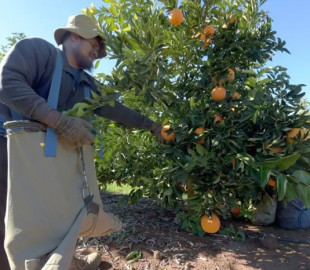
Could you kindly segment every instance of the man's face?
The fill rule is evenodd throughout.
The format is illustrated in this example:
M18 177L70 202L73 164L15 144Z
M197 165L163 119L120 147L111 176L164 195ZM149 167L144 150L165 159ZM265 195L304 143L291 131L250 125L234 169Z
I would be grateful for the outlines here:
M86 39L79 37L73 52L77 65L82 69L90 70L93 68L93 64L98 55L99 49L99 43L97 39L98 38Z

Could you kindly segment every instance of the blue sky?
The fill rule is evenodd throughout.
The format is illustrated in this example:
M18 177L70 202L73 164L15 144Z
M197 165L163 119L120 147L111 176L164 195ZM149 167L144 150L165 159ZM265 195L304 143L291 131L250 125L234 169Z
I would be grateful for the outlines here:
M310 29L308 19L310 7L310 0L267 0L263 7L264 10L268 11L270 16L273 20L273 28L277 33L277 37L279 37L287 42L286 47L292 54L282 53L278 53L273 59L270 65L280 65L286 67L291 78L291 83L298 84L307 84L303 89L306 94L306 98L310 103L310 44ZM12 35L13 32L23 33L29 36L34 36L43 38L54 44L53 33L57 27L61 27L65 25L69 16L75 14L81 13L81 9L88 7L92 1L96 7L103 5L102 0L70 0L51 0L47 1L43 0L0 0L1 5L0 28L0 45L6 45L6 38ZM99 67L101 72L109 73L115 63L107 59L103 59Z

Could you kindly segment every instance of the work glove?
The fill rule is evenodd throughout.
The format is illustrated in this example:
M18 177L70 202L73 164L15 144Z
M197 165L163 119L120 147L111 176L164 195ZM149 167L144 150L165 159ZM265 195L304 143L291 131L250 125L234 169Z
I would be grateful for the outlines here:
M154 122L151 127L151 131L153 135L154 134L158 140L162 142L163 140L163 139L161 135L162 125L158 123Z
M58 119L54 128L56 132L60 135L60 139L64 142L72 146L77 147L87 144L89 145L94 141L94 137L90 131L92 125L84 120L78 117L67 116L61 115L62 116Z

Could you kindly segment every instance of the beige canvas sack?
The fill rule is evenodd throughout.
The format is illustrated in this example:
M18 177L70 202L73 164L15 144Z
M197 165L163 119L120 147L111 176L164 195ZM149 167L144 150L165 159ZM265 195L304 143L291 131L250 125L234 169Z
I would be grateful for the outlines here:
M78 237L101 236L111 233L121 228L121 223L116 217L103 211L102 202L100 197L94 165L94 152L92 146L84 146L83 150L85 175L83 173L83 165L81 161L81 151L71 148L59 141L57 147L57 157L44 157L45 127L36 123L25 121L13 121L5 123L8 134L8 190L6 216L5 220L6 230L5 247L12 270L36 270L40 269L49 270L64 270L68 269L75 251L76 242ZM95 205L99 206L98 213L89 213L82 195L83 189L85 193L91 191ZM87 178L89 189L85 190L85 176Z

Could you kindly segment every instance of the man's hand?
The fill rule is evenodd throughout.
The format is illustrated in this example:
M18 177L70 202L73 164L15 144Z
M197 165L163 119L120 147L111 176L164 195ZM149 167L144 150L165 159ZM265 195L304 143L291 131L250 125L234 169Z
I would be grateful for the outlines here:
M162 142L163 140L162 136L161 135L162 125L158 123L154 122L151 127L151 132L155 135L158 140Z
M59 119L57 121L54 128L56 132L60 135L62 140L72 146L78 147L86 144L90 145L94 140L94 136L91 134L90 130L92 126L91 124L82 119L78 117L74 117L61 115Z

